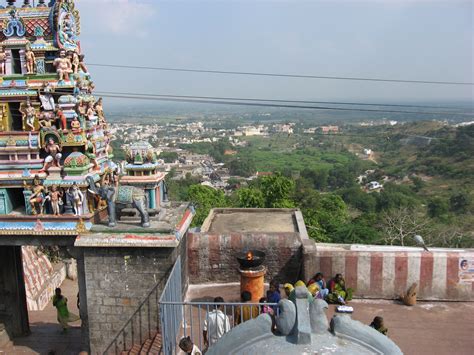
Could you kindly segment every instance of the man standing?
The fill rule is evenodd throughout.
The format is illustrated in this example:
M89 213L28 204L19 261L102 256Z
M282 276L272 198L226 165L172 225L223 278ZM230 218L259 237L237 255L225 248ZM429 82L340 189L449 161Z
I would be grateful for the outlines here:
M219 338L223 336L226 332L230 331L230 321L227 315L225 315L223 311L224 307L223 308L224 299L221 297L216 297L213 302L219 305L212 311L207 314L204 321L203 332L204 344L206 348L212 345L217 342Z

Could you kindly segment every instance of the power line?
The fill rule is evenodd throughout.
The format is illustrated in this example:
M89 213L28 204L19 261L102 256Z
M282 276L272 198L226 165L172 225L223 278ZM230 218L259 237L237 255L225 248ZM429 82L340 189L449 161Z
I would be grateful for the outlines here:
M126 95L122 94L115 94L96 92L99 95L110 98L133 99L155 101L162 101L181 102L207 104L233 105L238 106L274 107L277 108L304 109L324 110L343 111L357 111L362 112L385 113L419 114L426 115L445 115L468 116L473 116L469 113L457 113L443 112L421 111L387 110L381 109L344 108L339 107L317 106L312 106L292 104L256 102L252 101L232 101L221 99L200 99L197 97L195 99L189 96L159 96L135 94L130 94Z
M291 103L306 104L322 104L341 105L364 106L406 107L411 108L419 108L442 109L449 109L453 110L458 109L463 110L462 108L441 106L420 105L398 104L369 103L353 102L320 101L304 100L296 100L274 99L250 98L220 97L210 96L179 95L163 94L132 93L126 92L115 92L102 91L94 93L99 94L129 95L137 95L147 97L158 97L181 98L199 99L220 100L245 101L266 102Z
M112 68L131 69L163 71L182 72L205 73L213 74L236 75L256 76L273 77L298 78L311 79L341 80L358 81L381 82L398 83L421 84L450 85L466 85L470 86L474 85L474 82L443 81L421 80L399 79L376 78L360 77L333 76L323 75L311 75L301 74L279 73L250 72L215 70L185 68L163 67L140 66L136 66L113 64L88 63L88 66L105 67Z

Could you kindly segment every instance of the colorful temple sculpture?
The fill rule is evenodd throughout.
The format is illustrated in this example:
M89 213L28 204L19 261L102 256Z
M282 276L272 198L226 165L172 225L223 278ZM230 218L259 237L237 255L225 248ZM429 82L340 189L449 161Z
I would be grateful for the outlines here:
M126 151L127 155L127 160L123 167L125 173L121 180L122 184L134 186L141 188L145 190L148 198L148 207L151 213L158 213L162 204L166 199L166 192L164 183L165 173L158 171L160 167L156 153L150 143L146 142L138 142L130 145Z
M117 166L110 160L113 156L109 144L111 138L104 112L102 99L94 96L94 85L84 61L85 57L78 38L80 31L80 18L73 1L59 0L50 2L38 1L36 7L32 7L29 0L15 8L15 1L8 1L6 7L0 9L0 224L0 233L16 234L29 233L31 229L40 234L56 234L73 233L90 228L92 223L97 222L106 217L106 201L89 189L89 181L93 180L95 185L110 185L111 189L118 185Z

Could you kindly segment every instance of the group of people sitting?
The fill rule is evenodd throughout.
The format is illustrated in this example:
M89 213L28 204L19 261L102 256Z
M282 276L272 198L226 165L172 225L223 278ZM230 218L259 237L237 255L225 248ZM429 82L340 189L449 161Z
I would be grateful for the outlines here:
M339 304L344 305L352 299L353 289L346 287L346 284L342 274L337 274L327 284L322 273L320 271L306 283L303 281L297 281L294 285L287 283L283 286L288 299L295 301L295 287L302 286L306 286L310 294L309 298L317 298L325 300L329 303L334 304Z
M273 319L277 312L277 305L282 297L280 290L280 284L274 280L269 283L269 288L266 292L265 297L259 298L259 304L252 303L252 294L248 291L241 292L241 306L235 306L233 312L233 323L226 313L229 308L224 309L224 299L221 297L215 297L216 308L209 312L204 319L203 330L203 335L205 349L213 345L221 337L231 329L231 323L236 326L251 319L257 318L260 314L265 313L269 314ZM327 284L322 273L319 272L306 283L300 280L293 285L289 283L283 285L284 292L290 301L296 302L296 293L295 288L301 286L306 286L308 290L308 300L311 301L316 298L325 300L329 303L343 305L352 299L353 290L347 287L342 274L337 274ZM192 341L190 337L181 338L179 345L182 350L189 354L196 355L202 354L200 350ZM382 317L376 316L370 326L386 336L387 332Z

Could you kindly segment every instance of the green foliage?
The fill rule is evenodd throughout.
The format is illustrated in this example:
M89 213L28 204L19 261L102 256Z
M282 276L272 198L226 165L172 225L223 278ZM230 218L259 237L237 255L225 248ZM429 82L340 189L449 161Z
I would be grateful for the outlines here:
M171 171L166 177L166 183L168 188L169 198L175 201L186 201L188 197L188 191L191 186L201 183L200 182L199 178L193 176L189 173L186 174L185 179L177 180L174 179L175 174L175 170L171 170Z
M259 189L253 188L241 188L236 191L238 207L243 208L261 208L265 207L265 199L263 193Z
M245 177L249 177L253 175L256 171L256 168L255 163L253 160L246 158L242 159L236 159L231 161L226 165L229 169L231 175L233 175Z
M174 152L161 152L159 156L158 157L159 159L163 159L165 163L171 163L175 162L178 158L178 153Z
M399 185L392 183L386 183L382 192L377 195L377 210L379 211L388 210L396 208L406 207L411 208L415 207L419 204L419 200L410 188L409 186L403 185Z
M199 185L193 185L189 187L187 195L187 199L195 205L196 209L196 214L193 220L193 226L198 226L202 225L202 224L212 208L223 207L227 207L227 202L225 196L223 192L219 190L215 190L207 186Z
M472 203L472 201L471 197L467 191L460 191L451 195L450 199L449 200L450 209L454 212L460 214L468 212Z
M448 201L440 197L434 197L429 200L427 206L427 211L428 215L432 218L436 218L446 214L449 212L449 208Z
M363 212L375 212L377 205L377 196L373 193L367 193L361 190L360 186L356 186L343 190L339 192L345 202Z
M295 182L285 177L280 174L273 174L275 175L266 176L261 178L257 181L257 185L261 190L265 200L265 207L270 208L290 208L294 207L294 203L291 201L291 197L294 192L295 186Z

